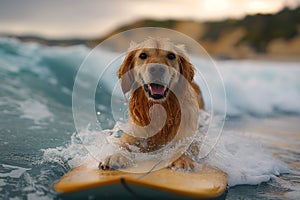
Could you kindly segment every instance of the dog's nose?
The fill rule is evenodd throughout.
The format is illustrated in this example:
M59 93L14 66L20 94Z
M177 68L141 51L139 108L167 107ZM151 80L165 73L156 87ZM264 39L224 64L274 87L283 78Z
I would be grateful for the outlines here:
M156 64L154 64L150 66L148 70L150 73L152 75L156 77L158 76L162 76L166 71L166 69L164 65Z

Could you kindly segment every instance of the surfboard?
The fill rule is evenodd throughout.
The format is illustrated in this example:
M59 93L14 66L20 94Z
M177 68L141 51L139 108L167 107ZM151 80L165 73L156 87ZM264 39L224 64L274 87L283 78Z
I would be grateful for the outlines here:
M202 198L214 198L221 199L225 198L228 179L227 174L221 171L205 165L199 172L185 172L168 169L162 169L146 173L129 173L116 170L105 170L91 169L84 166L79 167L75 168L66 174L59 180L55 183L54 188L63 198L76 199L87 197L93 199L93 198L114 199L131 199L135 198L142 199L189 199L193 198L197 199Z

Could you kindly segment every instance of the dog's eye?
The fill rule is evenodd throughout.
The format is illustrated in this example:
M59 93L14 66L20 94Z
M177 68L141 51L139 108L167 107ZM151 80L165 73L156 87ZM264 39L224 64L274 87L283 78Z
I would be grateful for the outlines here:
M139 58L144 60L145 59L149 56L145 53L141 53L139 56Z
M174 60L176 57L174 53L168 53L167 58L170 60Z

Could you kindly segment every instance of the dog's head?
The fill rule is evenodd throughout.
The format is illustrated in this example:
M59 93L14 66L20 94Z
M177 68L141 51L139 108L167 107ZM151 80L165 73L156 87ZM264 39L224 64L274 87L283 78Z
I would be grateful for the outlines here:
M156 101L164 101L168 96L169 91L178 86L178 83L184 84L180 81L184 76L185 82L192 82L194 75L194 69L187 57L183 45L176 45L167 39L150 38L139 44L132 44L127 55L118 72L118 76L121 80L121 86L124 93L125 93L138 88L143 87L145 93L149 99Z

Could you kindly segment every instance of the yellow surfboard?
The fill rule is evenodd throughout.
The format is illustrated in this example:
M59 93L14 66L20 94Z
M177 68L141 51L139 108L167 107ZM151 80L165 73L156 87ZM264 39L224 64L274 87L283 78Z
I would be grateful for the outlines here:
M159 199L179 199L202 198L210 198L225 197L228 179L227 174L216 169L207 166L203 167L201 171L197 172L181 172L169 169L163 169L147 173L127 173L115 170L110 170L106 171L94 169L90 169L84 166L75 168L66 174L54 185L54 189L63 197L73 199L86 197L93 198L116 199L131 199L135 197L142 199L150 199L154 198Z

